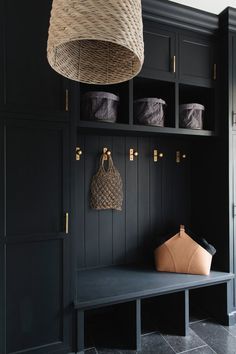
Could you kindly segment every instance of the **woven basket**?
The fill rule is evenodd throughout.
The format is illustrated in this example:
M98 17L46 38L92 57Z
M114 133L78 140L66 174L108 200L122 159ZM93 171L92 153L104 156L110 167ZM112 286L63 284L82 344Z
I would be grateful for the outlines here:
M91 188L90 186L91 193L90 204L91 208L98 210L109 209L122 210L123 194L123 189L122 180L120 174L113 164L113 161L110 155L108 157L108 167L106 171L104 167L104 162L107 155L102 154L100 161L100 165L97 173L93 177L91 183Z
M52 7L47 50L47 54L49 63L53 69L62 75L73 80L93 84L110 84L126 81L137 75L141 69L144 59L143 31L141 5L141 0L54 0Z

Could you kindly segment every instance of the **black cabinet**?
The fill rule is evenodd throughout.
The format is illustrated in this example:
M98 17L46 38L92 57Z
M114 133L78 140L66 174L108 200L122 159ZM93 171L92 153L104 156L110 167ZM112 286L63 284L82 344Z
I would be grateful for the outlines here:
M144 33L145 55L145 59L142 71L141 71L140 75L146 77L164 79L174 79L176 75L176 68L175 64L176 56L176 36L175 32L170 31L158 28L158 26L152 26L148 23L144 23Z
M18 121L6 121L4 139L5 153L5 193L4 201L5 205L4 242L6 261L6 294L7 298L6 309L6 353L21 351L23 353L28 351L33 352L37 349L37 353L67 353L71 350L69 338L70 316L69 307L70 303L69 258L70 232L69 225L69 190L68 127L62 123L45 123Z
M2 0L0 3L0 106L2 106L4 102L4 80L5 76L4 71L4 16L3 11L4 7L4 3Z
M0 69L1 78L0 85L1 109L5 111L16 112L50 113L54 112L54 116L50 116L50 119L56 119L56 114L60 114L65 112L67 108L67 83L63 78L52 70L47 61L46 52L49 21L51 6L52 1L43 0L37 3L27 0L20 2L16 0L1 1L4 2L4 11L2 14L4 21L3 30L0 35L0 66L1 64L1 57L5 54L5 67L4 76Z
M172 81L176 79L181 83L201 85L211 87L214 81L217 77L217 71L216 52L214 40L214 36L204 36L194 33L186 31L172 30L168 27L164 27L160 25L145 21L144 26L145 61L140 76L156 79Z
M186 81L186 83L195 83L200 85L204 85L210 86L212 81L217 79L217 70L214 45L213 41L207 38L203 38L195 36L183 35L179 35L179 79L182 81Z
M230 37L231 51L230 59L231 67L230 65L231 76L231 80L229 81L231 85L231 91L230 100L232 103L232 124L233 130L236 130L236 72L235 68L236 54L236 34L232 34Z

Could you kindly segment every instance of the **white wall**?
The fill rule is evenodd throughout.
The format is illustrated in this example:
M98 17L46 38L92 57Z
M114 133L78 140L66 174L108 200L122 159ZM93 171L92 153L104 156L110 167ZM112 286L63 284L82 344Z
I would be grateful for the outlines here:
M236 8L236 0L169 0L181 4L186 5L192 7L206 11L216 14L218 14L222 11L227 7L229 6L234 7Z

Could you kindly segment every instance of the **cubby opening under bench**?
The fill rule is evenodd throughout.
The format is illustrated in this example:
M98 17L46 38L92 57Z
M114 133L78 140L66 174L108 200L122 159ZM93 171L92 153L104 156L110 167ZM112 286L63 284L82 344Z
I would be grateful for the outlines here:
M213 316L223 324L229 324L229 312L226 299L230 282L234 278L234 274L212 271L209 276L185 274L158 272L151 266L132 265L112 266L77 271L77 292L74 305L77 315L77 353L84 354L89 328L87 324L90 312L98 318L100 309L106 310L100 316L100 322L103 332L96 334L101 346L103 338L107 347L119 344L119 348L131 349L141 351L141 333L147 330L144 325L147 317L148 331L164 328L167 332L184 336L188 334L189 326L189 298L197 292L196 297ZM112 333L112 324L114 329Z

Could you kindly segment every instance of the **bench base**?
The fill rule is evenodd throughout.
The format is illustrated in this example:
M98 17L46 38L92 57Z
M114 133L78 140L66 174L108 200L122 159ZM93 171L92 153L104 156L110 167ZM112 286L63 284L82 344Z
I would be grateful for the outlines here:
M233 316L228 306L228 296L230 288L230 283L234 275L229 273L212 272L210 276L202 276L185 274L159 273L149 268L127 267L112 267L81 271L78 276L78 296L75 303L77 314L77 352L80 354L84 353L85 345L85 336L87 329L85 329L85 320L86 314L100 308L112 309L112 314L110 318L102 314L101 322L107 322L107 330L105 330L107 343L101 343L101 345L115 346L121 349L129 349L141 351L141 339L142 327L151 326L148 331L160 330L170 334L186 336L189 330L189 295L222 324L231 325L233 321ZM109 343L107 339L112 337L107 334L115 323L114 338L120 328L122 334L118 343ZM102 334L96 340L102 341Z

